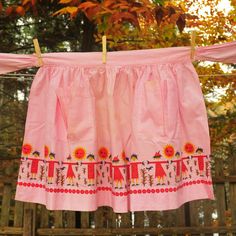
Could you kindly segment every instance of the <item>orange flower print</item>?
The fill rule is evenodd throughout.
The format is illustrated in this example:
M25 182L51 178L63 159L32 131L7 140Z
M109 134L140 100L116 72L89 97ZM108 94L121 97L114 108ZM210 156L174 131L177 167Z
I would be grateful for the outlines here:
M109 154L108 149L105 147L101 147L98 152L99 156L102 160L106 160Z
M121 156L122 160L126 163L129 162L129 156L128 158L126 154L124 150L121 154Z
M80 147L76 148L74 151L74 155L75 159L80 160L84 159L86 156L86 150L84 148Z
M174 147L173 146L168 144L168 146L167 144L164 148L164 156L169 159L173 158L173 157L175 153Z
M126 155L124 150L122 153L122 160L125 161L126 161Z
M44 157L47 158L49 154L49 148L46 144L44 147Z
M195 150L195 148L193 144L189 142L187 142L184 146L184 151L189 154L193 154Z
M32 151L32 146L31 145L26 143L26 145L25 143L22 147L22 153L25 155L29 155Z

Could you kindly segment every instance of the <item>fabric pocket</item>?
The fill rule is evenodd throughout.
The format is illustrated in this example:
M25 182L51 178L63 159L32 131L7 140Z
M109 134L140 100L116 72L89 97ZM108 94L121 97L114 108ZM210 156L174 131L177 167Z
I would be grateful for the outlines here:
M157 79L152 77L142 83L143 84L140 89L140 96L138 107L139 105L139 110L137 120L137 129L139 138L146 139L152 139L152 137L157 137L161 136L161 137L165 136L164 104L164 100L162 87L160 82L161 81Z
M94 140L95 138L95 98L92 94L90 87L78 86L70 86L72 87L61 88L57 90L57 92L62 109L63 117L64 117L67 129L67 137L69 142L74 143L78 143L81 141L87 141Z

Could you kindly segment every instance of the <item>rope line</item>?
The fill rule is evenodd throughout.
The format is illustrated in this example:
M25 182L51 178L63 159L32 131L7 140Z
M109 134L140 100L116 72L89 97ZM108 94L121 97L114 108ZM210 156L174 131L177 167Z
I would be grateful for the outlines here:
M23 81L27 80L31 81L35 75L36 74L18 74L10 73L8 74L0 75L0 78L5 79L5 78L18 79L19 81ZM236 76L236 73L227 73L225 74L206 74L198 75L198 77L225 77ZM24 78L25 77L27 78ZM29 78L30 77L32 78Z

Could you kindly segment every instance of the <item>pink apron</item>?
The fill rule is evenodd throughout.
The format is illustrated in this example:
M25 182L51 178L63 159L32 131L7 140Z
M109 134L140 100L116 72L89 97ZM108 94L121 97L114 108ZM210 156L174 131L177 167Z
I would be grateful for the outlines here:
M197 74L190 59L190 47L175 47L171 48L112 52L108 52L106 64L102 64L102 56L101 52L83 53L51 53L42 55L44 64L38 71L31 87L22 153L22 162L20 167L15 200L40 203L52 210L94 211L100 206L111 206L115 212L174 209L186 202L198 199L214 199L211 177L207 169L210 153L210 143L206 110ZM236 62L236 42L219 45L197 48L195 59L228 62ZM37 63L37 57L30 55L0 54L0 73L5 73L33 66ZM37 150L40 154L38 158L43 159L38 165L47 165L47 152L55 153L57 164L50 166L51 185L47 181L47 173L41 178L32 179L26 174L32 170L36 174L38 166L33 166L32 155ZM184 179L176 181L176 170L175 155L179 151L181 157L188 157L182 164L182 171L187 171ZM131 178L138 178L136 186L130 183L127 172L131 163L127 162L134 153L140 163L135 170L131 168ZM197 148L204 150L201 155L209 157L201 159L199 166L194 164ZM86 163L92 155L98 164L91 167ZM98 177L95 185L89 184L88 178L95 178L94 174ZM118 187L114 181L108 181L112 171L114 180L120 180ZM160 186L156 176L164 177ZM101 148L107 151L104 155L98 154ZM113 156L118 158L118 163L112 163ZM127 161L122 158L122 152L126 153ZM68 184L72 177L74 185ZM154 153L160 153L157 159ZM199 168L203 172L199 176ZM70 157L70 162L66 161ZM56 169L51 170L52 166Z

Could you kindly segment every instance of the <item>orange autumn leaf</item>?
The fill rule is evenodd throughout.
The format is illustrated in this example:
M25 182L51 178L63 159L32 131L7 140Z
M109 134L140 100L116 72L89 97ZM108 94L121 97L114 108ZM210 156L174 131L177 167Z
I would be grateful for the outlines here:
M0 1L0 13L2 10L2 3Z
M31 0L31 2L32 6L35 6L37 0Z
M102 9L99 13L100 15L104 15L108 13L113 14L114 12L114 10L112 10L103 6L101 9Z
M28 5L26 4L31 3L31 0L23 0L22 3L23 6Z
M126 10L124 9L128 9L131 7L126 3L117 3L119 4L115 4L114 7L116 8Z
M60 4L67 4L72 2L74 0L60 0L59 3Z
M70 14L75 14L77 11L78 10L77 7L67 7L67 12Z
M88 8L95 7L99 4L97 3L96 3L88 1L89 2L84 2L79 5L78 8L79 9L86 11Z
M22 6L31 5L31 6L35 6L36 5L36 1L38 0L22 0L21 3L22 1Z
M78 8L76 7L65 7L59 10L54 13L53 12L53 16L58 15L67 14L74 15L78 10Z
M11 15L11 14L13 11L13 7L11 6L9 7L7 7L5 11L5 13L7 16Z
M99 12L102 13L100 12L101 8L101 4L96 3L92 2L88 1L90 2L86 2L82 3L78 6L78 10L80 10L84 12L87 18L91 21L96 17Z
M25 15L25 11L23 7L22 6L18 6L15 11L16 11L17 14L21 16L24 16Z
M89 10L88 8L86 12L85 10L85 13L87 17L89 20L93 20L94 17L98 14L101 9L102 8L98 5L99 6L89 8Z
M176 13L172 14L169 18L170 22L173 23L177 22L178 20L182 20L182 16L178 13ZM186 19L184 17L183 15L183 19ZM177 25L178 27L178 24Z
M107 8L113 5L114 5L114 1L112 0L104 0L103 2L103 6Z

